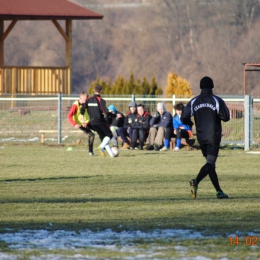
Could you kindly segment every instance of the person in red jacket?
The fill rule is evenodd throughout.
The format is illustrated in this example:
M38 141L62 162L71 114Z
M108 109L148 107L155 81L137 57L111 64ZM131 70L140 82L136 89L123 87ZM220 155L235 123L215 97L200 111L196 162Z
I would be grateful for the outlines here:
M93 150L93 145L95 136L93 132L91 131L89 122L90 122L89 116L87 110L85 111L84 116L84 120L87 124L86 125L81 122L81 119L80 110L83 104L86 102L87 98L87 94L84 92L83 91L80 95L79 99L75 101L72 105L68 114L68 118L69 122L75 129L79 129L83 131L84 133L88 135L89 153L90 156L94 155Z

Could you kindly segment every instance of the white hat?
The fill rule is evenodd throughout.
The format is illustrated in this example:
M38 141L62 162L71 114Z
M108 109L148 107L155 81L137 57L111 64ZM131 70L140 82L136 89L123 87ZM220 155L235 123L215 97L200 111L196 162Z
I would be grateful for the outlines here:
M164 103L161 102L157 104L157 110L160 109L161 109L165 110Z

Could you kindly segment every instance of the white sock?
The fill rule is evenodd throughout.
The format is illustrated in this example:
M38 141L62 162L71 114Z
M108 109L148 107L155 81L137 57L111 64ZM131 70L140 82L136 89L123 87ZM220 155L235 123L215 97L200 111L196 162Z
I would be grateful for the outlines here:
M106 151L108 152L111 157L115 157L115 155L114 155L112 150L111 149L110 145L108 143L105 147Z
M100 148L103 150L108 143L109 143L110 139L107 135L105 138L104 136L104 140L103 138L101 145L100 143Z

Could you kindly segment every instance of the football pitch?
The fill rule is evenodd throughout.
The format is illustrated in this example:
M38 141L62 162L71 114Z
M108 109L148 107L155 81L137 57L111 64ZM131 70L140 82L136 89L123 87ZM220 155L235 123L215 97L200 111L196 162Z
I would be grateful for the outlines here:
M79 145L73 144L68 152L68 145L47 145L20 143L0 143L0 259L260 259L260 201L259 184L260 154L247 153L241 148L221 147L216 169L218 174L221 188L231 199L218 200L208 175L199 185L197 200L191 199L189 181L194 178L205 161L199 150L188 151L183 147L180 152L163 152L131 150L120 151L119 158L101 157L95 149L95 156L88 156L88 147L84 144Z

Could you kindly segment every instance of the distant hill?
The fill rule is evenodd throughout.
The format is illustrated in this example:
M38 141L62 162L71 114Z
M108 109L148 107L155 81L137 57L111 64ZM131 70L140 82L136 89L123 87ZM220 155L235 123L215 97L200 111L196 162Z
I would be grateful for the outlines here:
M189 81L195 95L199 92L199 79L206 75L211 76L215 83L215 94L243 95L243 62L260 62L259 41L260 37L259 24L260 5L259 1L229 0L217 0L211 1L191 0L149 0L144 1L102 0L70 0L75 3L104 15L104 20L73 21L73 92L77 93L88 89L90 82L98 76L113 80L120 75L128 78L132 69L135 76L141 78L145 75L150 79L154 73L159 84L164 90L168 73L173 71ZM19 21L5 41L5 65L56 66L65 66L65 45L64 40L50 21Z

